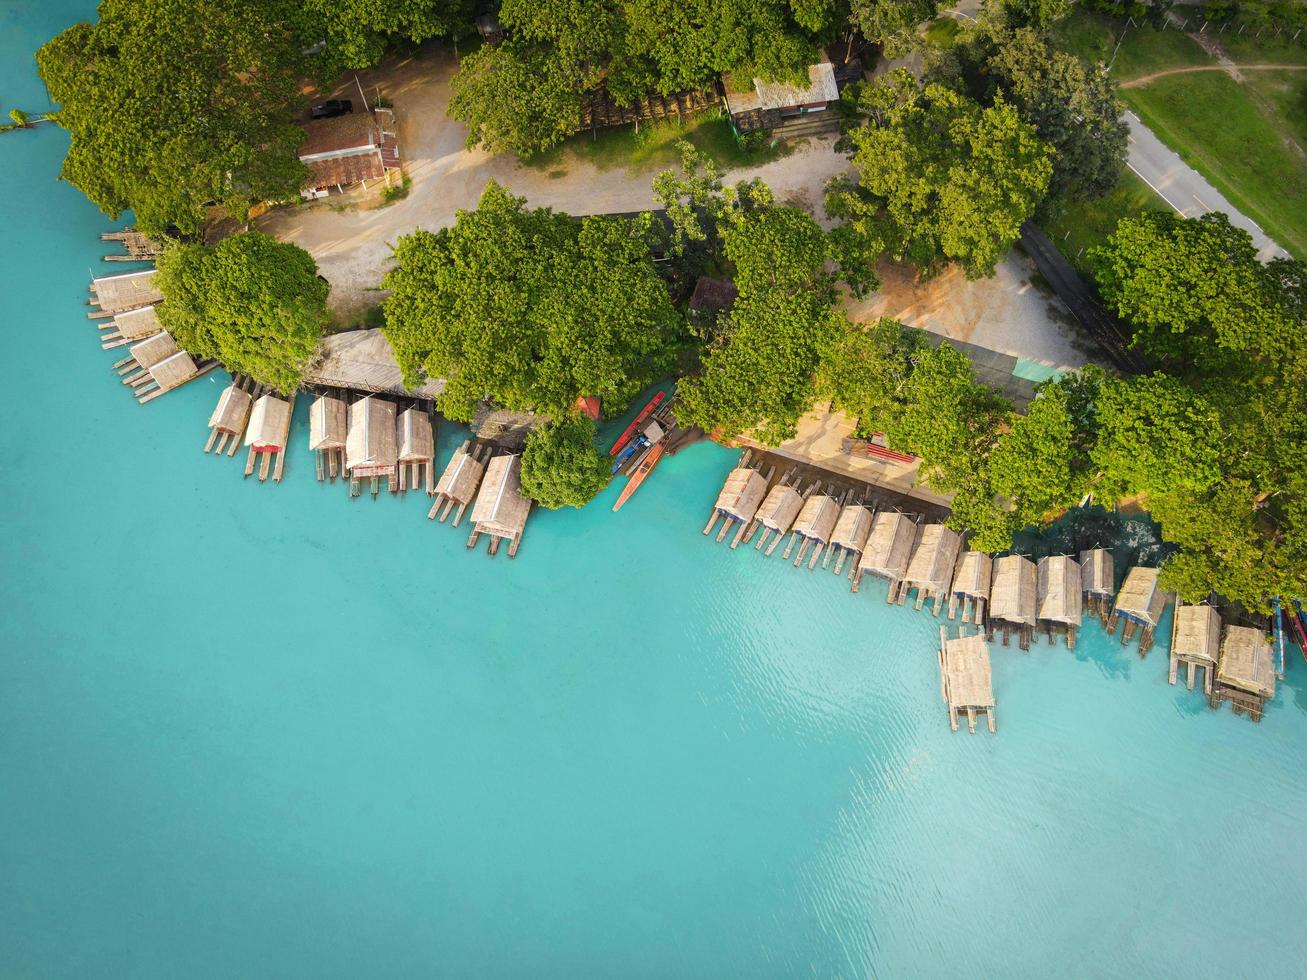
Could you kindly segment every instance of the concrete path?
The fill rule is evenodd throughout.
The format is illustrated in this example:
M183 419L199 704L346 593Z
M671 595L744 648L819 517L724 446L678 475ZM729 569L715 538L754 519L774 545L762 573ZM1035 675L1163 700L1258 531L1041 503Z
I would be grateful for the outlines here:
M1256 223L1241 213L1201 175L1186 163L1145 126L1134 112L1128 110L1124 116L1130 131L1127 166L1179 213L1186 217L1196 217L1212 211L1222 211L1228 215L1232 224L1249 232L1263 262L1278 257L1289 257L1288 253L1265 234Z

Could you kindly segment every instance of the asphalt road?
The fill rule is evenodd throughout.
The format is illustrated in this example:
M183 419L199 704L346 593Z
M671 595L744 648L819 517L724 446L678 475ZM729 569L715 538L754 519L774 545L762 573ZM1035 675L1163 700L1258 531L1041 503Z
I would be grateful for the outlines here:
M1133 112L1127 111L1124 116L1130 131L1127 166L1178 212L1187 217L1196 217L1212 211L1224 211L1234 225L1250 232L1263 262L1278 257L1288 257L1288 253L1273 241L1250 219L1242 214L1202 176L1190 167L1145 126Z

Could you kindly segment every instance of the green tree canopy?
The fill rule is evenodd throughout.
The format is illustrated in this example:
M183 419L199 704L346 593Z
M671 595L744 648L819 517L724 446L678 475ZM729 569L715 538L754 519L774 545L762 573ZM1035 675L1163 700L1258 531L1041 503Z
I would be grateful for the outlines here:
M942 0L849 0L849 22L867 38L880 44L883 56L892 59L900 57L918 46L921 38L917 28L934 17L943 5Z
M306 171L295 154L303 133L292 120L303 59L289 29L269 14L270 4L222 2L218 0L101 0L98 22L74 24L39 50L36 60L53 99L62 106L53 118L72 135L61 175L113 218L131 208L141 229L157 233L174 224L184 232L198 231L211 201L242 217L251 201L295 197Z
M1006 29L1029 28L1040 31L1046 30L1069 13L1071 0L983 0L983 20Z
M453 419L470 420L483 398L512 410L567 411L580 395L598 395L614 410L623 406L656 374L669 343L679 332L679 317L650 259L650 221L596 215L579 221L547 209L530 209L491 180L475 211L459 211L453 226L432 233L420 230L400 238L395 250L395 265L383 283L393 293L385 304L385 329L410 388L430 377L444 378L447 386L439 401L441 411Z
M999 97L987 109L953 90L931 84L922 89L904 69L863 88L857 104L867 121L846 136L858 177L833 179L826 196L827 213L845 222L844 236L862 242L865 255L880 251L929 269L946 260L957 261L969 278L988 277L1019 235L1021 226L1044 197L1052 171L1051 150L1019 116L1015 108Z
M312 256L297 246L279 242L259 232L244 232L224 239L211 249L197 244L173 244L158 258L156 284L166 300L159 308L159 319L182 347L197 357L215 358L233 373L243 373L288 395L298 386L304 369L314 355L328 319L326 304L329 286L318 277Z
M551 421L529 434L522 459L522 489L525 494L549 509L584 506L606 487L611 479L611 459L595 447L596 426L589 417L576 413L569 413L556 420Z
M338 68L362 68L374 64L382 57L388 44L400 39L417 43L432 37L454 34L471 21L473 5L462 0L306 0L295 6L302 39L308 43L325 42L325 52L332 66Z
M889 318L883 318L872 325L850 324L834 344L821 364L817 380L817 389L820 396L831 401L835 409L857 418L857 434L865 438L884 432L906 401L910 376L915 358L927 345L924 334Z

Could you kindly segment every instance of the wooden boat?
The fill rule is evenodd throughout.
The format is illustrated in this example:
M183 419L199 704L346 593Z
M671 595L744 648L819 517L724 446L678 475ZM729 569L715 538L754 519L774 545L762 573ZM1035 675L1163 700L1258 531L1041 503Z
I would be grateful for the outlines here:
M624 448L616 455L611 469L613 474L617 474L640 449L644 448L646 444L642 437L637 437L636 439L630 440Z
M659 391L654 396L638 414L631 424L627 427L615 443L610 451L610 456L616 456L630 440L642 423L654 412L665 397L665 392Z
M618 511L649 475L662 457L665 449L665 442L659 442L653 446L648 454L630 477L624 489L613 507L614 512Z

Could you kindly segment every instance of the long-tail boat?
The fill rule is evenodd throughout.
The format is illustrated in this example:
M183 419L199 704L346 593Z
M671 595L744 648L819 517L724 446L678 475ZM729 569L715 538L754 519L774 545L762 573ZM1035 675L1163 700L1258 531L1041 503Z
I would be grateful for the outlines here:
M629 478L626 485L613 507L614 512L618 511L649 475L662 457L667 443L660 441L651 448L648 454Z
M624 431L615 443L610 451L610 456L616 456L631 439L645 420L651 416L665 397L665 392L659 390L639 413L633 421Z

